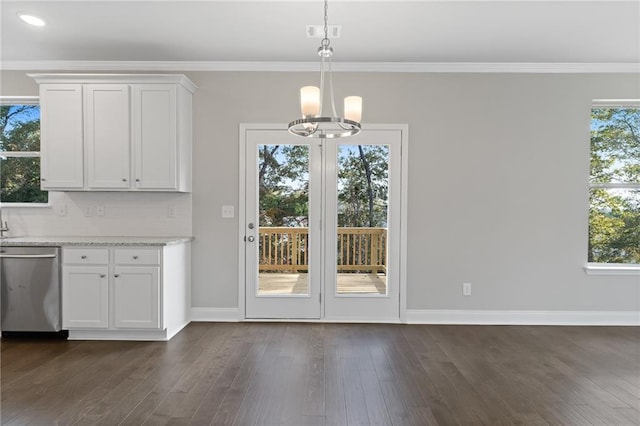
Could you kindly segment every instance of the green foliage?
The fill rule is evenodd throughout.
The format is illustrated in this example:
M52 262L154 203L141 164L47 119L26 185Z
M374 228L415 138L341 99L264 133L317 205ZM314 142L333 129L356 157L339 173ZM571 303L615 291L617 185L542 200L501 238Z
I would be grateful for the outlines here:
M589 262L610 263L640 263L640 190L637 186L625 187L625 185L640 185L640 110L632 108L600 108L592 110L591 146L591 184L619 184L619 188L592 188L590 196L589 227L589 243L588 258Z
M308 226L309 199L309 148L303 145L260 145L259 150L259 226ZM387 227L388 169L388 147L377 145L349 146L341 145L338 162L338 227Z
M366 145L355 147L342 147L339 159L338 184L338 226L345 227L387 227L388 190L388 157L389 151L387 146L379 145Z
M309 151L307 146L293 145L260 145L259 150L259 226L297 226L304 227L308 226L308 163Z
M40 157L13 157L9 154L5 154L0 163L0 202L23 202L46 203L48 199L48 192L40 190ZM40 150L40 132L39 105L1 105L0 110L0 151L10 152L27 151L36 152Z

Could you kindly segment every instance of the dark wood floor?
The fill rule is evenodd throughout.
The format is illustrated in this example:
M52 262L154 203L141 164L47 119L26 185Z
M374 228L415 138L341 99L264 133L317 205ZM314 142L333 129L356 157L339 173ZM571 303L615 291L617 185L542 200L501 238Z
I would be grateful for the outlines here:
M3 340L1 344L1 420L5 425L191 425L226 424L249 425L377 425L484 424L623 425L640 424L640 328L602 327L444 326L235 323L193 323L168 343L24 341Z

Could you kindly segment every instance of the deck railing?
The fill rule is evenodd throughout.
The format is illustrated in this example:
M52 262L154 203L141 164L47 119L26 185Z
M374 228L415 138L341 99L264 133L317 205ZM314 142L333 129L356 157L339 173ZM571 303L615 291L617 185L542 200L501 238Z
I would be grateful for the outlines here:
M259 227L259 272L308 272L309 241L308 227ZM386 228L339 227L337 237L337 271L342 272L379 272L386 273L386 260L387 232Z

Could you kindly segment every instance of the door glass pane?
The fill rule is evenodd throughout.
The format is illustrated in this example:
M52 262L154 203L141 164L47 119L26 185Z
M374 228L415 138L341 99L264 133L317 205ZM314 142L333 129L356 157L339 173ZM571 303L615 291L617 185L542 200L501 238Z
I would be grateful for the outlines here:
M387 261L388 184L389 147L385 145L338 145L337 222L337 294L375 294L386 295L388 291L386 271Z
M259 157L258 167L259 201L259 225L258 242L259 276L258 295L309 295L309 239L308 230L309 208L309 147L302 145L269 145L258 145Z

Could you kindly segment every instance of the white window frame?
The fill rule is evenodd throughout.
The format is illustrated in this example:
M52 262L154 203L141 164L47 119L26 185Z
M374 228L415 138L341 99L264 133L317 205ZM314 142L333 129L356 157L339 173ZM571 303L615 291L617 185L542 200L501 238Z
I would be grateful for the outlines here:
M0 96L0 105L39 105L40 101L38 96ZM25 207L40 208L51 207L51 197L49 196L47 203L28 203L6 202L0 202L0 207L3 208ZM40 151L0 151L0 157L41 157Z
M603 263L587 262L585 268L585 272L590 275L640 275L640 264L625 264ZM636 108L640 109L640 99L593 99L591 109L598 108ZM594 188L605 189L640 189L640 182L634 183L595 183L589 182L589 190Z

